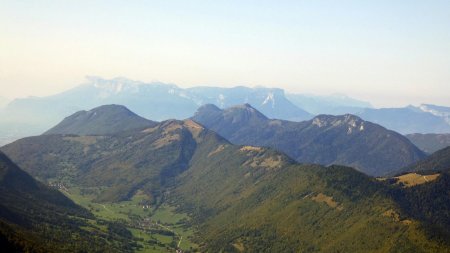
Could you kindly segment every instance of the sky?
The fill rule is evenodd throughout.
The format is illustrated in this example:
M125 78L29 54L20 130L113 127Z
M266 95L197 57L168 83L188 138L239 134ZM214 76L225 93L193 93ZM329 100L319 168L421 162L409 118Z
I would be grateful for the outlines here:
M323 95L338 93L369 101L377 107L389 107L428 103L450 106L450 1L383 0L371 1L324 0L270 1L218 1L175 1L170 0L152 1L93 1L50 1L0 0L0 96L9 98L52 95L84 82L85 76L92 75L108 78L121 77L147 82L158 81L176 84L181 87L204 85L231 87L236 85L278 87L290 92Z

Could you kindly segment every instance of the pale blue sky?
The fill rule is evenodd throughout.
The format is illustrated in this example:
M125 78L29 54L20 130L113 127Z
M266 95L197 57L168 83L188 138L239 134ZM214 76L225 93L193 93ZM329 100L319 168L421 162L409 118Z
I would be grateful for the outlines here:
M378 106L400 106L425 102L450 106L450 1L344 1L180 1L8 1L0 0L0 96L13 97L54 94L83 82L85 75L96 75L108 78L120 76L143 81L157 80L177 84L182 87L201 85L233 86L238 85L279 87L294 92L322 94L341 93L367 100Z

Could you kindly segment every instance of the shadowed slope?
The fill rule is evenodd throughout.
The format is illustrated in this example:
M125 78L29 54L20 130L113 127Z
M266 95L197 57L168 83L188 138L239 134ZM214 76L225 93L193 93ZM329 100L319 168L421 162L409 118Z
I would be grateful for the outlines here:
M11 252L84 252L107 251L116 252L126 250L125 248L118 249L119 245L108 245L103 239L81 228L88 226L85 218L94 218L88 211L78 206L60 192L50 188L35 180L11 161L7 156L0 152L0 242L4 251Z

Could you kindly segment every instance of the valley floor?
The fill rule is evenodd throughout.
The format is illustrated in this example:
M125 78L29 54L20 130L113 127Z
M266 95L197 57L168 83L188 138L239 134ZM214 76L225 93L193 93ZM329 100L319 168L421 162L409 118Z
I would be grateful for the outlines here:
M116 203L97 203L93 201L95 195L83 193L86 189L82 189L73 187L75 188L66 188L59 190L75 202L89 210L100 220L104 220L116 222L123 224L132 234L139 246L136 251L144 253L163 252L173 252L177 249L181 249L185 252L196 252L198 249L198 245L192 241L194 231L191 226L189 217L185 214L176 212L175 207L165 204L158 206L153 206L146 204L144 195L136 195L129 201L124 201ZM98 221L91 221L100 229L104 229Z

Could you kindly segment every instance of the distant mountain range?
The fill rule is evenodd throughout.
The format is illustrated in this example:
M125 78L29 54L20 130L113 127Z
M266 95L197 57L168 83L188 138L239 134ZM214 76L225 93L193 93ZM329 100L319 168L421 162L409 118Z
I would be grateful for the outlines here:
M246 103L252 104L253 105L270 118L285 119L299 121L312 118L311 114L298 107L286 98L283 89L258 87L256 88L251 88L239 86L240 87L229 88L207 87L196 87L187 89L190 93L199 98L201 98L199 105L208 104L214 104L221 108L225 108L231 106Z
M360 170L368 175L381 176L395 169L408 165L425 157L425 154L416 147L405 137L395 132L386 129L376 124L363 120L356 116L347 114L339 116L325 115L320 115L308 121L300 122L294 122L270 119L248 104L228 108L223 110L213 105L201 106L192 119L210 129L215 131L229 140L233 143L241 145L251 145L272 147L285 153L302 163L313 163L326 165L337 164L351 166Z
M400 108L387 108L375 109L367 108L356 114L365 120L367 120L379 124L387 128L403 134L420 133L450 133L450 125L445 117L430 113L431 112L425 110L423 106L418 107L410 106Z
M419 106L420 109L425 112L428 112L436 116L441 117L448 123L450 124L450 107L439 106L428 104L423 104Z
M366 108L372 108L372 105L368 102L355 99L349 97L345 95L340 94L336 94L329 96L322 96L299 94L287 93L287 98L293 103L299 107L311 113L316 115L323 114L333 115L348 114L355 114L360 112Z
M40 134L59 122L61 118L81 110L85 110L105 104L118 104L126 106L143 117L156 120L177 119L184 119L192 116L199 106L206 103L214 103L220 106L228 106L248 102L271 117L296 120L304 120L312 117L312 115L292 104L284 95L284 91L280 89L236 87L232 88L199 87L187 89L183 89L172 84L156 83L144 83L123 78L118 78L107 80L96 77L89 77L86 83L62 93L46 97L35 97L16 99L9 103L4 109L0 109L0 133L3 143L22 137Z
M250 104L269 118L296 121L310 120L315 114L355 114L366 120L379 124L387 128L404 134L415 133L450 133L449 113L450 108L431 105L423 105L416 107L373 109L368 102L360 101L343 95L319 96L296 94L286 94L282 89L257 87L251 88L241 86L230 88L208 87L197 87L184 89L172 84L168 84L157 82L145 83L124 78L104 79L97 77L88 77L86 83L61 93L45 97L33 97L16 99L8 103L3 109L0 105L0 145L22 137L41 134L59 122L61 118L81 110L87 110L105 104L113 104L124 105L134 112L146 118L155 120L184 119L192 116L199 106L206 104L214 104L222 109L231 106L246 103Z
M435 200L447 200L445 194L430 198L426 209L416 208L417 200L409 197L404 189L386 184L348 167L336 166L300 165L282 153L269 148L246 145L240 146L232 144L216 133L189 119L164 121L145 128L129 128L121 132L99 135L53 134L25 138L0 148L26 171L41 180L63 182L96 193L96 201L105 203L128 200L138 193L146 195L152 206L170 203L191 217L190 226L196 228L195 236L203 252L284 252L288 251L357 252L446 252L450 247L444 239L448 234L448 213L442 213ZM379 128L352 116L348 116L312 119L306 128L344 129L346 134L369 131L373 128ZM231 123L253 122L257 124L267 120L267 125L288 125L296 129L292 122L269 120L255 109L246 105L237 107L240 113L230 115ZM69 117L65 128L72 132L69 121L78 126L80 121L93 129L83 129L86 133L99 131L94 117ZM114 116L117 108L110 106L91 110ZM221 114L226 111L217 107L207 106ZM435 185L432 181L427 187L434 189ZM120 120L104 117L113 122ZM415 212L410 213L408 207Z

